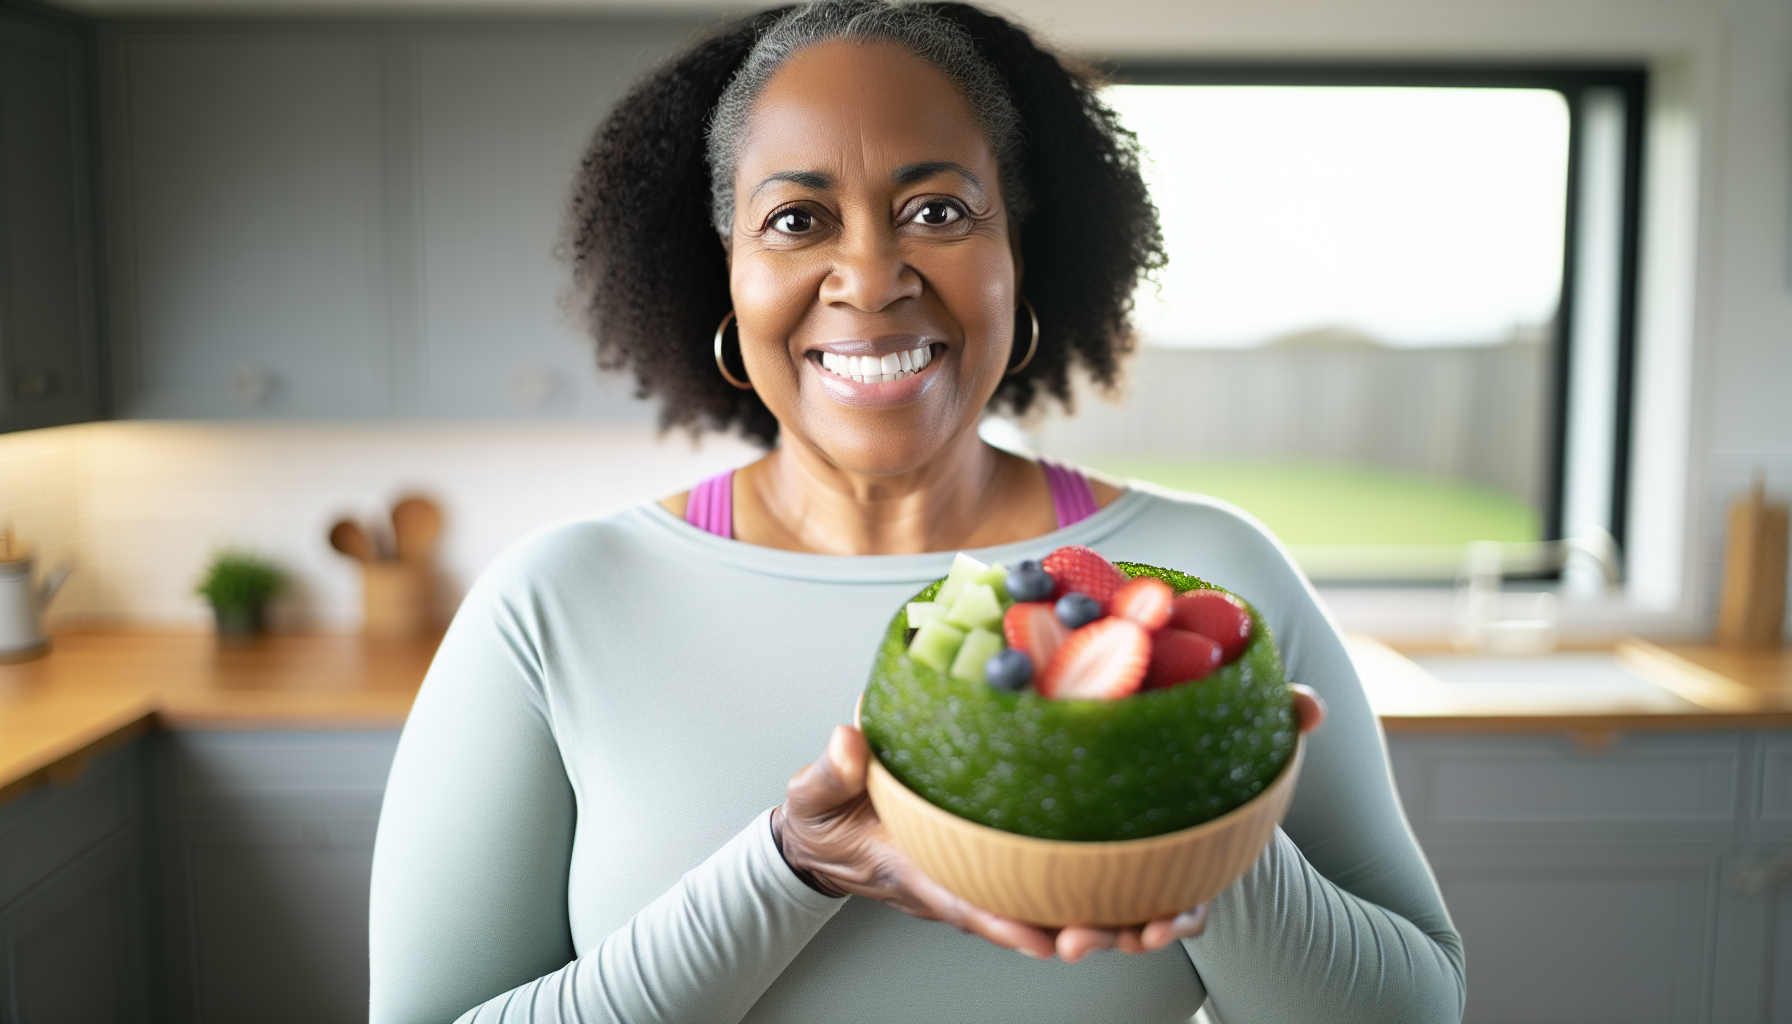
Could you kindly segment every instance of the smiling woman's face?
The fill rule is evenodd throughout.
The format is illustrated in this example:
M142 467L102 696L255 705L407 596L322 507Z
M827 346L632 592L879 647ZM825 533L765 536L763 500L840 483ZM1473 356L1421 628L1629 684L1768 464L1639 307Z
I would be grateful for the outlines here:
M1005 370L1012 347L1018 277L995 156L965 99L948 78L896 44L834 41L811 46L787 61L757 97L737 160L735 217L730 243L731 290L747 375L787 436L807 445L841 469L882 476L917 470L974 426ZM867 375L866 359L883 361L876 376Z

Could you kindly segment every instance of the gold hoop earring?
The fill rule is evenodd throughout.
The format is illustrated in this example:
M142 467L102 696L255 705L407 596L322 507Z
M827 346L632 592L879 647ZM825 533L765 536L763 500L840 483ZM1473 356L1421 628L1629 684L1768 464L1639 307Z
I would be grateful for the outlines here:
M735 314L731 309L722 320L714 335L714 351L715 361L718 369L727 382L736 388L744 390L754 390L753 386L750 382L744 383L733 376L725 365L723 354L724 334L730 322L734 320Z
M1025 356L1019 364L1006 371L1005 376L1013 376L1023 371L1035 357L1039 340L1040 330L1037 314L1029 300L1023 296L1019 299L1028 312L1031 323L1031 337L1029 346Z

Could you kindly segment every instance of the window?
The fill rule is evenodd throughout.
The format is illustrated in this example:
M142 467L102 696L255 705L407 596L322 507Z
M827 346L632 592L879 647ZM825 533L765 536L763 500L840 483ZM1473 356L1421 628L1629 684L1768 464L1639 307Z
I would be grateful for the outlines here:
M1597 69L1124 68L1106 97L1140 139L1171 262L1136 298L1141 344L1121 407L1082 395L1077 416L1041 425L1039 447L1113 472L1231 499L1256 514L1288 542L1316 580L1450 580L1469 541L1499 540L1536 571L1553 570L1550 541L1604 531L1622 541L1643 73Z

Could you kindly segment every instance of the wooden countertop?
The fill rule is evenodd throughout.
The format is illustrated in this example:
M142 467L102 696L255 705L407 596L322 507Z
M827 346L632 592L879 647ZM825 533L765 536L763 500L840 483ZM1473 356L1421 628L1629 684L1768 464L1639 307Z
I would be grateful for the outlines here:
M1443 682L1421 663L1439 655L1446 662L1454 655L1446 648L1394 648L1371 637L1354 635L1346 639L1373 706L1387 732L1564 732L1603 743L1622 731L1792 729L1792 649L1735 652L1704 644L1657 644L1631 637L1596 648L1558 653L1604 657L1611 671L1630 679L1628 687L1522 682L1522 668L1509 680L1485 682ZM1531 659L1516 656L1507 662L1515 667Z
M0 802L58 777L76 777L94 755L156 725L187 729L395 729L402 725L439 641L377 641L349 635L272 636L225 648L209 633L129 632L80 632L56 636L50 656L35 661L0 665Z
M76 777L94 755L157 725L185 729L395 729L402 726L438 641L377 641L349 635L274 636L237 647L221 647L210 633L118 632L60 634L48 658L0 667L0 803L46 782ZM1792 659L1786 650L1738 653L1701 645L1656 645L1628 639L1614 651L1625 670L1660 687L1640 698L1443 684L1418 663L1371 637L1351 637L1351 649L1377 712L1389 732L1566 732L1597 745L1624 731L1792 728Z

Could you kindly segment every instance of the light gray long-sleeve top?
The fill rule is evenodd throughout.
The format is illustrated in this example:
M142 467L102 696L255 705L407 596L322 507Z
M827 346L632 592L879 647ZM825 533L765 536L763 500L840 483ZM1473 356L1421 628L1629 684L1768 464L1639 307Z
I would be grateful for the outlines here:
M1186 1022L1208 998L1224 1022L1457 1022L1464 1002L1463 947L1397 802L1380 732L1338 633L1285 551L1261 526L1223 502L1134 488L1085 521L1028 542L975 552L1009 564L1078 542L1113 558L1176 567L1232 589L1257 605L1275 632L1290 678L1316 688L1328 703L1284 826L1245 877L1213 901L1205 934L1148 955L1098 953L1079 964L1035 960L862 898L828 899L798 881L773 845L767 818L793 772L819 756L834 724L849 720L887 621L916 590L947 571L951 553L841 558L772 550L704 534L652 504L547 529L518 544L482 575L456 616L404 728L379 824L371 898L371 1019L376 1024L439 1022L777 1022L1066 1021Z

